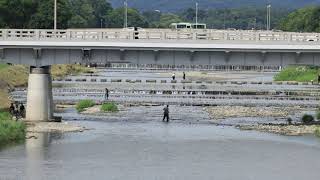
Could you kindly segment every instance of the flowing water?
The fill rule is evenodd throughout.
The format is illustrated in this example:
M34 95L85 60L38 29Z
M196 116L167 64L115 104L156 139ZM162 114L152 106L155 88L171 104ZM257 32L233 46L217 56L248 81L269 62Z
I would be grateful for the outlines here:
M293 137L282 136L252 131L242 131L230 126L217 126L211 123L209 116L202 107L182 106L170 106L171 122L167 123L162 122L162 106L153 106L149 107L123 107L118 114L90 115L78 115L73 108L69 108L56 114L61 116L69 123L75 123L92 129L81 133L53 133L31 134L37 136L37 139L29 139L23 144L9 147L0 150L0 179L55 180L82 180L93 179L138 180L142 179L151 180L210 180L214 179L223 180L281 180L318 180L320 176L319 170L320 166L320 139L313 136Z

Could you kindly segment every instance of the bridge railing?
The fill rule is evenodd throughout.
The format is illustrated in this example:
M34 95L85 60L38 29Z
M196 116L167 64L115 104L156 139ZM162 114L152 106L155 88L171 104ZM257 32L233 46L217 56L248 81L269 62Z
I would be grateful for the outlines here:
M120 40L162 40L160 41L169 40L188 40L227 41L248 41L263 42L274 41L297 42L320 42L320 33L305 33L283 32L259 31L252 31L238 30L234 31L228 30L197 30L179 31L167 29L146 29L137 31L120 29L105 29L101 30L93 29L86 29L55 30L36 29L0 29L0 40L7 40L11 41L18 40L34 40L39 41L43 40L48 41L97 41Z

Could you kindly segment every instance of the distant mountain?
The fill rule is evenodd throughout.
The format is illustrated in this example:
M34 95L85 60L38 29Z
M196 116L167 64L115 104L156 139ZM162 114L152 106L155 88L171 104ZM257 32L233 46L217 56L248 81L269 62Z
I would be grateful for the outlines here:
M199 2L199 7L203 9L220 8L233 8L237 7L258 6L264 6L269 3L274 7L288 8L289 9L297 8L309 5L320 5L320 0L127 0L129 6L143 11L150 10L159 10L165 12L173 12L185 9L191 7L195 7L195 2ZM113 7L119 7L123 6L125 0L108 0L112 3Z

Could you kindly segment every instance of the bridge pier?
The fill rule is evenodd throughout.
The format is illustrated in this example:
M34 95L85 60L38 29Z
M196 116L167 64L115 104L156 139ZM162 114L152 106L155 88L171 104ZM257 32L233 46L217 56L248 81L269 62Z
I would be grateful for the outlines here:
M44 66L42 67L30 67L30 71L28 83L27 101L26 116L26 121L49 121L53 119L53 107L54 109L52 94L52 85L50 71L50 66Z

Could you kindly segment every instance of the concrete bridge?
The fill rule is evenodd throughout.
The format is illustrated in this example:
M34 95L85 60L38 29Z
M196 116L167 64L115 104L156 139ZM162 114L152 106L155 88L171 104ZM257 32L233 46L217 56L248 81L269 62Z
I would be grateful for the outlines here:
M148 29L135 31L131 30L115 29L57 30L17 29L0 29L0 62L31 65L30 70L26 119L32 121L46 121L53 118L53 107L51 81L49 70L51 64L95 63L108 64L113 63L171 67L172 68L189 68L199 64L209 70L220 66L226 69L247 69L251 67L272 68L278 68L293 64L320 65L320 34L314 33L301 33L254 31L197 30Z

